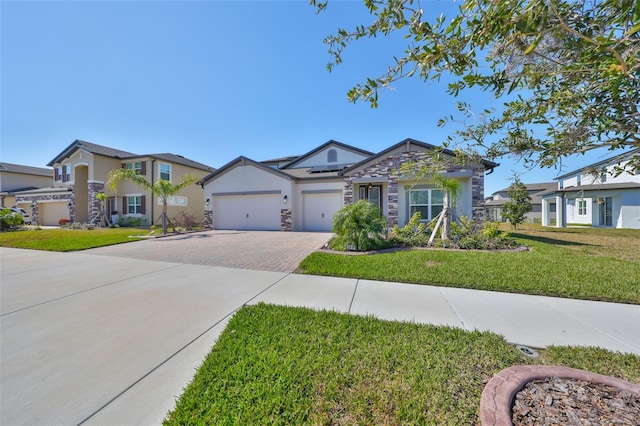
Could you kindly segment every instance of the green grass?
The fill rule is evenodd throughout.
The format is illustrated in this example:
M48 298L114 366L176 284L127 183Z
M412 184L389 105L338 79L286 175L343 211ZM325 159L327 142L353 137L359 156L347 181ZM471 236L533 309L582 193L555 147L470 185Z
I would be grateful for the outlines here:
M105 228L90 230L58 229L24 230L0 233L0 247L8 247L62 252L82 250L92 248L140 240L141 238L131 238L131 236L137 236L148 235L149 231L144 229L128 228Z
M553 363L615 376L640 384L640 357L590 348L585 356L580 356L582 349L555 347L541 352L541 357L533 361L525 357L498 335L487 332L469 332L454 328L381 321L373 318L260 304L243 308L232 318L227 327L166 420L166 425L215 424L287 425L292 424L452 424L477 424L479 420L479 403L484 384L496 373L509 366L533 363Z
M560 230L530 226L511 233L519 242L529 247L529 251L515 252L456 251L436 249L403 251L373 255L350 255L314 252L300 264L298 272L310 274L413 283L539 295L640 304L640 230L570 229Z

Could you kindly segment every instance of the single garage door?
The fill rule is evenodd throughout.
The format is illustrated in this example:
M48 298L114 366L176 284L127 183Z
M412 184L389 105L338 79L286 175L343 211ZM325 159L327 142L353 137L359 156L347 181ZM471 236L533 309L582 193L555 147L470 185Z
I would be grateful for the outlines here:
M69 219L69 215L68 200L63 202L52 202L38 203L38 207L39 225L46 226L59 226L59 220L65 218Z
M247 194L245 195L215 195L213 204L214 224L214 229L243 230L281 230L281 206L282 202L280 194Z
M333 216L342 206L342 191L337 192L303 193L303 229L306 231L331 231Z

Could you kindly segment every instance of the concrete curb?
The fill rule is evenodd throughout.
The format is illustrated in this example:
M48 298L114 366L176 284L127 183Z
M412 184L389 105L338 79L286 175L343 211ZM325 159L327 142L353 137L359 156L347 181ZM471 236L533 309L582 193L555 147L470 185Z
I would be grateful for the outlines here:
M640 395L640 386L612 377L577 369L555 366L535 366L514 366L501 371L492 378L485 386L482 395L480 405L480 417L482 426L495 425L512 425L512 412L511 408L516 394L530 381L552 377L568 378L603 384Z

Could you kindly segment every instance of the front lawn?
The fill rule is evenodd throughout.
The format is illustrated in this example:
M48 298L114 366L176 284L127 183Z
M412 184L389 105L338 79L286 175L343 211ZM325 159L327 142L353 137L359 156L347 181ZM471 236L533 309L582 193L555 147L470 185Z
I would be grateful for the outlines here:
M65 252L81 250L110 245L141 240L140 236L148 235L150 230L131 228L102 228L90 230L70 229L44 229L22 230L0 233L0 247L6 247Z
M315 424L465 424L478 424L480 398L485 383L496 373L510 366L530 363L562 365L584 369L640 383L640 357L592 348L553 347L541 352L541 358L531 360L523 356L500 336L487 332L470 332L455 328L382 321L373 318L260 304L243 308L232 318L227 327L166 420L166 425L217 424Z
M352 255L318 252L312 254L300 264L298 272L302 273L433 285L605 301L640 304L640 230L592 229L558 229L529 226L521 230L513 231L512 236L531 250L523 252L458 251L442 249L415 250L371 255Z

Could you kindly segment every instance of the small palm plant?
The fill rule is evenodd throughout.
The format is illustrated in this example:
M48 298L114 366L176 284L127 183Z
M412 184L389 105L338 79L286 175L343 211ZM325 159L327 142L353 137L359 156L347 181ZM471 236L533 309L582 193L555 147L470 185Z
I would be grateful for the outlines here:
M365 200L361 200L353 204L346 205L335 214L333 218L333 232L337 235L332 244L335 249L344 250L352 246L357 251L364 251L382 248L385 244L384 233L386 229L386 220L382 215L378 206Z
M153 192L161 201L163 206L162 213L162 230L163 234L167 234L167 216L168 198L176 194L181 190L199 180L197 176L187 174L182 177L182 180L175 185L168 181L163 179L159 179L154 183L149 182L145 177L137 173L135 170L121 168L112 170L109 175L108 183L112 191L116 191L118 182L129 181L142 189Z

